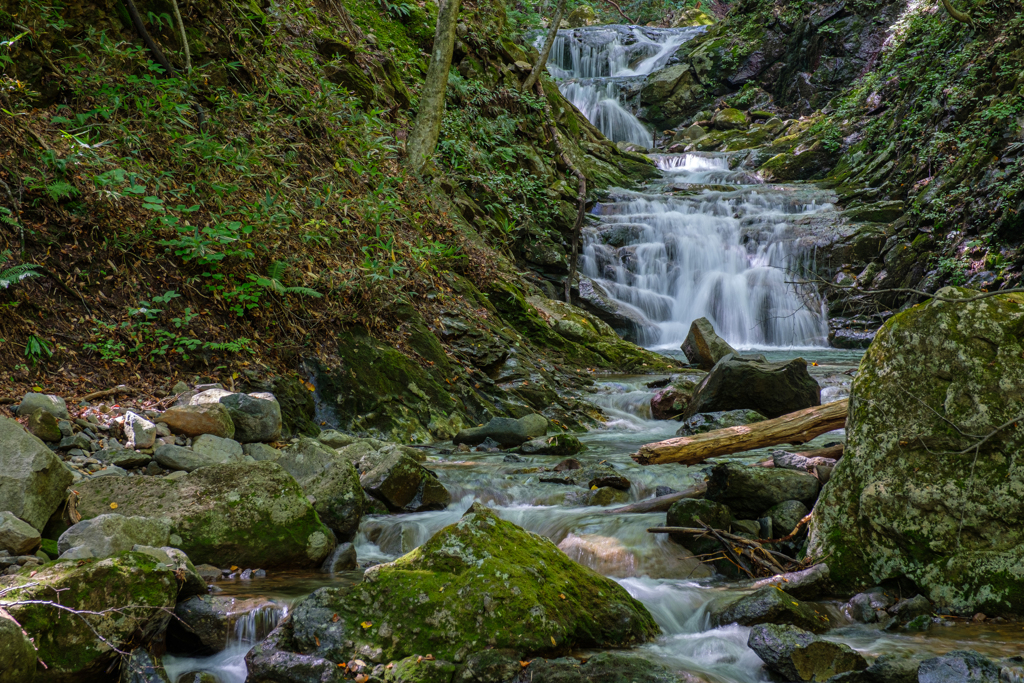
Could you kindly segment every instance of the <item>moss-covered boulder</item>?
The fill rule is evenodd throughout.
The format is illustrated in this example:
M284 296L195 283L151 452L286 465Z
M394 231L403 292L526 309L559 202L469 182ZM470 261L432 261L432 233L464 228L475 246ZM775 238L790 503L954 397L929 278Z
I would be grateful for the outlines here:
M865 355L851 389L846 449L815 509L808 554L828 563L834 580L841 588L852 589L906 576L943 610L972 614L978 611L1021 611L1024 607L1024 474L1024 424L1017 422L1024 409L1024 295L1006 294L964 303L929 301L892 317L881 329ZM946 287L937 293L945 298L965 298L977 292Z
M376 566L366 572L363 582L351 588L322 588L294 607L288 636L296 653L334 662L357 657L378 663L429 652L441 660L462 662L472 653L490 648L509 649L520 657L563 652L580 647L620 647L646 642L659 632L649 613L618 584L570 560L552 542L497 517L490 509L475 503L458 523L444 528L422 546L393 562Z
M298 442L283 450L279 458L274 461L294 477L308 497L312 496L313 505L320 519L340 537L346 539L351 538L357 530L359 522L369 505L360 483L359 475L353 462L318 440L301 436Z
M782 181L807 180L823 173L831 168L835 162L835 155L828 150L821 142L816 141L808 146L799 146L791 152L780 153L766 161L758 170L766 181Z
M748 638L748 644L766 664L769 669L789 681L825 681L845 672L865 670L868 666L864 657L844 644L827 641L797 627L787 625L765 624L754 626Z
M753 626L761 624L780 624L791 625L813 633L822 633L830 629L832 625L826 612L817 608L813 604L800 601L777 586L767 586L759 589L730 603L723 608L712 613L711 620L714 625L722 625L737 623L744 626Z
M318 567L335 546L335 535L321 521L295 479L273 461L220 465L202 468L175 480L153 477L107 477L81 482L76 488L79 494L78 510L86 520L108 512L115 503L118 512L126 516L147 515L170 518L172 525L171 544L184 550L193 562L218 566L241 565L251 567Z
M10 512L37 530L42 531L51 515L66 497L66 487L72 483L71 473L40 439L26 431L17 421L0 416L0 510Z
M70 683L110 680L106 675L107 668L118 655L114 648L123 649L144 643L162 631L171 617L178 591L179 583L172 568L143 553L128 552L101 560L61 561L49 564L30 575L26 570L15 577L15 586L24 586L6 593L4 598L12 603L7 609L33 639L38 651L37 656L47 667L39 667L35 681L57 681ZM12 604L20 601L44 601L89 614L76 615L50 604Z
M796 500L812 506L819 493L820 484L817 478L809 474L787 469L749 466L738 463L727 462L715 465L709 478L706 498L729 507L737 517L745 519L757 519L766 511L784 501Z
M746 129L748 125L746 116L743 111L733 108L726 108L716 113L712 119L712 126L718 130L737 130Z
M662 420L679 420L686 411L693 394L697 386L695 382L684 379L677 379L667 386L660 389L650 401L652 418Z
M10 683L31 683L34 679L36 668L36 653L32 643L22 630L19 624L14 621L6 611L0 609L0 680Z

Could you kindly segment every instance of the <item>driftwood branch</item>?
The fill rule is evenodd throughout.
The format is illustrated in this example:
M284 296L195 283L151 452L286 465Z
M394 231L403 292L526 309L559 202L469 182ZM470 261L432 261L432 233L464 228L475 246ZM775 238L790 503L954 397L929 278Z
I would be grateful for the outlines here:
M113 388L97 391L86 395L81 399L84 401L89 401L114 395L129 393L131 391L128 386L122 384Z
M822 434L845 426L849 399L842 400L806 409L754 424L731 427L688 437L680 437L644 445L632 458L642 465L670 463L698 464L710 458L784 443L797 444L805 443Z
M667 511L675 502L685 499L702 497L707 489L707 482L701 482L682 491L653 498L610 510L603 511L604 514L646 513Z

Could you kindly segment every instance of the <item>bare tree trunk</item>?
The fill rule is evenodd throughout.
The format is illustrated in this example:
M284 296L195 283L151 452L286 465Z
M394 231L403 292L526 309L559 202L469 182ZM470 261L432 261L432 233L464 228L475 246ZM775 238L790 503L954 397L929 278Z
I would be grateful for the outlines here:
M560 0L556 10L555 15L550 28L542 50L537 60L534 64L522 88L524 92L529 92L545 69L549 54L558 31L564 12L566 0Z
M563 161L570 171L578 179L578 192L577 196L578 210L577 217L571 233L571 253L569 265L569 273L565 282L565 299L567 303L571 303L571 290L572 282L575 277L578 254L578 245L579 237L586 211L586 177L574 164L563 143L547 97L543 89L542 83L538 80L535 86L537 94L543 103L550 134Z
M420 174L433 153L438 140L443 112L448 75L451 64L455 38L455 32L461 0L448 0L442 4L438 17L432 52L425 83L420 95L417 115L407 144L408 164L416 174Z

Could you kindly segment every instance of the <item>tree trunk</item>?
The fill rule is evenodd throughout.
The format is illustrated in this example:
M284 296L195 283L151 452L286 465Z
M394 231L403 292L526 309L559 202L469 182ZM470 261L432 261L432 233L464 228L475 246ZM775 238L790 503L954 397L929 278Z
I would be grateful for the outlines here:
M566 0L560 0L546 40L538 58L534 64L522 88L523 92L529 92L541 75L546 67L547 60L554 41L556 37L564 12Z
M706 482L701 482L682 491L649 499L614 509L603 511L603 514L615 514L661 512L667 511L676 501L691 498L700 498L706 493L707 487Z
M433 154L438 140L443 112L448 76L453 53L457 20L462 0L447 0L441 7L437 22L432 52L425 83L420 94L417 115L407 144L408 164L415 174L420 174Z
M845 426L848 409L848 398L838 401L806 409L754 424L726 428L689 437L676 438L645 445L632 456L635 461L644 465L676 462L689 465L701 463L710 458L784 443L797 444L805 443L822 434Z

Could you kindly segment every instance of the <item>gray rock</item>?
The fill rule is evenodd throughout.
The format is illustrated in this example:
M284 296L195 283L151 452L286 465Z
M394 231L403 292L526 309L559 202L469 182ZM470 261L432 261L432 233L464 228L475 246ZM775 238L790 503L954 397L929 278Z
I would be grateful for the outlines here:
M385 504L392 511L414 512L445 509L451 501L450 493L437 479L435 474L419 465L416 461L403 453L395 452L371 470L360 477L362 488L368 493Z
M179 577L180 586L178 596L180 600L195 595L205 594L209 591L205 580L182 550L172 547L158 547L142 545L134 545L132 551L149 555L158 561L172 568Z
M719 625L734 623L746 626L754 626L760 624L786 624L815 633L822 633L831 627L829 616L816 610L812 605L799 601L793 596L775 587L765 587L732 602L711 614L712 623Z
M315 439L300 437L299 441L281 452L276 462L296 479L305 494L313 498L314 508L322 521L334 530L339 537L345 539L351 538L358 528L359 521L369 508L369 503L363 490L358 473L353 463L334 450L327 447Z
M772 418L821 404L819 384L808 374L806 361L801 358L781 363L765 363L728 354L714 366L700 383L687 407L684 418L703 413L748 409L753 410L767 417Z
M806 631L791 625L761 624L753 627L746 643L765 663L767 667L789 681L824 681L842 673L864 670L868 666L865 658L846 645L823 640Z
M702 317L692 322L686 338L682 344L681 348L689 361L704 370L711 370L716 363L724 357L730 354L739 354L727 342L716 334L712 324L707 319Z
M732 513L728 507L713 501L702 499L683 499L672 504L667 513L666 525L693 528L699 528L699 521L719 530L729 531L732 521ZM714 538L700 538L694 535L673 533L669 535L672 540L682 545L698 556L722 550L720 545Z
M773 537L784 537L791 533L797 525L809 512L808 506L798 500L787 500L772 506L764 514L771 519L774 532Z
M356 549L352 543L346 542L338 545L322 566L320 571L324 573L332 573L343 571L358 569Z
M631 481L609 465L605 464L584 467L566 468L559 471L556 466L555 471L542 474L539 478L541 482L554 483L566 485L580 486L589 489L607 487L622 490L628 490L631 485Z
M23 631L22 627L5 611L0 608L0 680L11 683L31 683L35 677L36 671L36 651L28 636Z
M74 434L74 435L61 438L58 448L60 450L74 450L72 449L90 450L90 440L83 434Z
M920 665L918 672L918 683L1000 683L1000 669L990 660L975 651L967 650L951 651L945 655L925 660Z
M73 482L73 475L60 459L38 438L30 434L16 421L8 418L0 417L0 510L9 511L38 530L42 530L53 513L65 499L67 487Z
M84 557L105 558L131 550L135 545L154 546L160 547L168 545L171 529L171 520L164 518L138 517L129 517L112 513L102 515L77 523L62 534L58 540L58 550L61 554L59 559L69 559L64 556L73 549L71 556L79 559Z
M647 683L695 683L698 677L683 678L661 664L641 655L613 651L599 653L590 657L583 663L572 657L567 657L549 660L540 658L532 660L528 667L524 668L513 660L520 669L516 677L512 679L513 683L540 683L547 681L554 683L622 683L628 682ZM457 678L460 682L464 679Z
M74 433L73 427L71 422L67 420L58 420L58 428L62 436L67 437L72 436Z
M276 461L281 455L281 451L266 444L258 442L243 444L243 453L248 456L259 462L264 461Z
M170 681L162 664L158 658L154 658L146 649L140 647L134 649L127 658L123 659L120 668L120 677L117 683L178 683ZM184 681L187 679L178 679Z
M835 459L822 457L807 457L781 450L772 451L772 455L774 467L782 469L791 469L804 472L812 472L815 466L827 466L834 467L837 462Z
M733 410L710 413L699 413L685 419L676 433L677 436L690 436L735 426L739 426L764 421L766 417L752 410Z
M722 463L715 466L708 482L706 498L727 505L738 518L758 519L767 510L784 501L796 500L813 507L821 484L815 477L790 470L747 466L735 463Z
M768 586L778 586L799 600L812 600L828 593L831 588L830 574L828 566L823 563L819 563L801 571L785 573L768 578L758 580L753 583L752 588L759 589Z
M175 607L174 612L177 618L169 631L169 637L180 643L192 643L208 650L217 651L223 650L227 644L229 635L233 634L236 622L252 614L254 621L263 621L256 627L263 626L263 633L251 634L258 638L274 627L279 619L284 616L284 611L279 605L261 598L242 599L231 597L200 595L180 601Z
M358 439L351 435L334 430L325 430L316 437L319 441L328 447L338 449L355 443Z
M189 448L172 445L159 445L154 450L154 459L162 467L170 470L188 472L201 468L239 460L240 458L232 459L230 455L224 451L209 449L207 453L198 453Z
M152 459L151 455L121 448L114 449L108 448L95 452L94 456L103 463L112 466L129 469L145 465Z
M274 441L280 438L282 423L281 407L274 395L266 392L248 394L231 392L218 388L212 388L197 394L190 399L190 405L195 406L216 403L226 406L235 428L234 438L241 443Z
M13 555L26 555L34 552L39 548L41 541L40 532L29 524L19 519L12 513L8 511L0 511L0 550L4 550Z
M125 414L123 426L127 440L126 445L126 449L145 449L152 448L155 443L157 433L157 429L155 424L147 419L133 412L130 411Z
M223 462L240 461L244 454L241 444L233 439L220 437L210 434L205 434L197 437L193 440L192 447L193 451L199 455L221 460Z
M917 595L912 598L900 601L887 611L895 618L895 623L903 626L921 616L930 615L933 611L932 603L925 597L921 595Z
M868 679L868 683L918 683L918 673L920 662L916 659L891 655L882 655L877 659L863 672Z
M192 438L205 434L210 434L225 438L230 438L234 436L235 428L227 407L219 403L208 403L199 405L174 406L157 417L157 421L167 424L171 431L176 434L182 434Z
M504 448L517 446L531 439L546 435L548 424L547 419L538 414L531 414L518 419L508 418L494 418L483 426L460 431L453 439L453 443L457 445L463 443L473 446L480 444L489 437Z
M844 607L843 611L850 619L863 623L874 623L886 616L886 610L894 603L894 599L881 588L875 588L870 591L854 595Z
M575 455L583 451L584 447L576 436L569 434L557 434L549 437L533 439L523 443L520 447L520 451L525 454L548 455L562 456Z
M108 465L108 466L95 472L91 476L92 478L101 477L122 477L127 476L127 471L119 466L113 465Z
M40 408L36 410L29 416L27 426L28 431L45 442L58 442L62 439L63 435L57 420L52 413L46 411Z
M58 396L40 393L33 392L25 394L20 403L16 414L19 416L29 416L39 408L51 414L56 418L66 420L70 419L65 400Z

